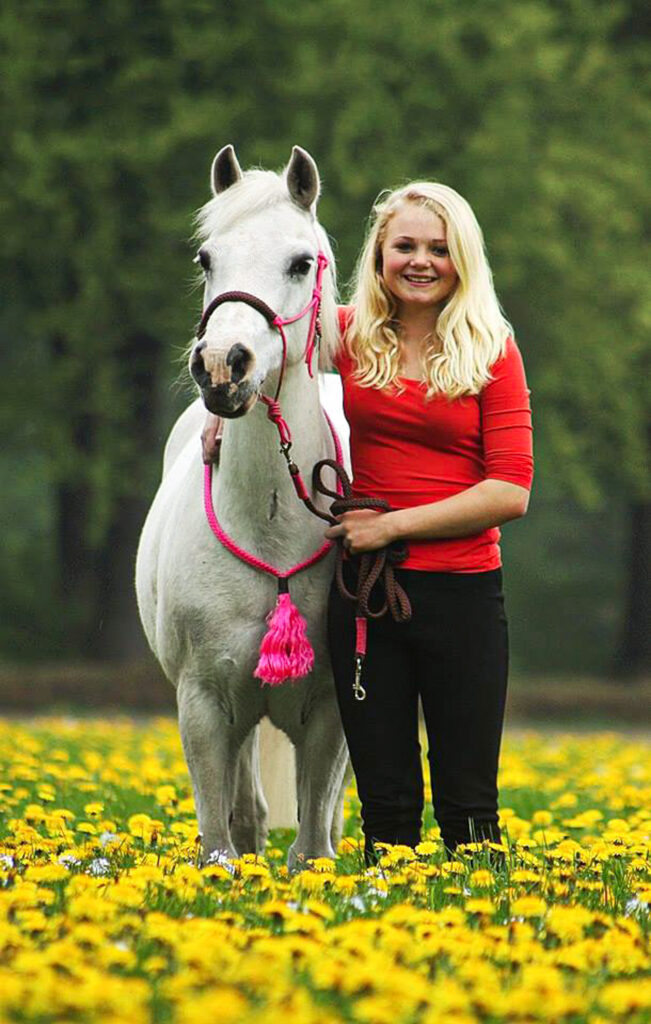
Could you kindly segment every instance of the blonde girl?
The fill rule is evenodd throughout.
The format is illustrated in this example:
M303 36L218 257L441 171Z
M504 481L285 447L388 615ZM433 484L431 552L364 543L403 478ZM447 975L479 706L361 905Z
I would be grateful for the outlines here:
M344 514L326 536L340 537L351 556L405 540L410 553L397 573L411 600L414 615L408 624L396 624L388 617L370 621L364 680L367 699L359 703L353 696L354 607L333 588L329 608L330 645L339 704L359 790L368 859L374 859L376 841L416 845L420 840L423 805L423 786L418 729L418 706L421 701L427 731L434 811L448 850L478 837L498 842L496 778L507 682L508 645L501 576L500 525L526 513L532 477L531 415L522 359L496 297L479 225L468 203L453 189L435 182L415 182L382 196L373 210L369 232L359 260L352 306L340 309L342 340L335 362L343 382L345 411L350 425L354 494L361 497L382 497L391 504L391 512L356 511ZM346 569L354 586L354 563Z

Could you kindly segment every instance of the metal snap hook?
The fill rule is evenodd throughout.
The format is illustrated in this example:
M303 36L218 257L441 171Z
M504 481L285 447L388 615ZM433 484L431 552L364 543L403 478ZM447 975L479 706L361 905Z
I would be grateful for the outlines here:
M359 701L365 700L367 695L365 688L361 685L361 676L363 664L363 659L359 655L355 659L355 673L353 685L353 691L355 699Z

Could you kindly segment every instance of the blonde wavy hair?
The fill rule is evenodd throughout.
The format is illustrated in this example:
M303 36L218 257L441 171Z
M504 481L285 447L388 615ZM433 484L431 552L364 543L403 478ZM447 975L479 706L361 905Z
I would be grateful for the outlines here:
M347 347L357 364L356 379L364 386L382 388L393 384L399 387L400 353L396 301L383 282L381 252L391 218L407 203L413 203L438 215L445 223L449 253L458 275L456 287L440 310L427 343L424 366L428 397L442 393L452 398L479 393L491 378L490 367L504 353L507 339L513 330L502 312L495 292L480 227L470 206L453 188L435 182L414 182L387 193L381 193L372 210L369 231L356 268L352 301L354 310L346 338Z

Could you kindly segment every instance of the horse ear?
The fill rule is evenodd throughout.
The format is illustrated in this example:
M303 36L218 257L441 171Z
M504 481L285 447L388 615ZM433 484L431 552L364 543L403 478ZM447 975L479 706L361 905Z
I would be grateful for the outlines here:
M292 155L286 171L286 179L290 195L295 202L306 210L310 210L318 197L320 190L320 180L316 163L307 151L298 146L293 146Z
M242 171L236 156L233 145L229 144L221 149L215 157L212 164L210 177L213 194L218 195L242 179Z

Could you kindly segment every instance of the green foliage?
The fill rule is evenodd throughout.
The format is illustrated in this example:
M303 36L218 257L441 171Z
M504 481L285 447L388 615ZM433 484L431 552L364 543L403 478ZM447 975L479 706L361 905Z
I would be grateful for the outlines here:
M8 601L18 600L29 637L28 589L52 588L61 573L61 511L75 502L83 524L78 545L90 567L105 555L125 501L146 501L155 486L163 435L181 401L171 386L200 305L190 262L192 213L208 197L207 172L214 150L232 140L244 165L281 166L295 141L313 151L325 179L321 218L337 241L342 280L350 274L372 200L381 189L418 177L440 178L467 195L484 228L498 290L525 355L535 402L539 492L547 499L574 500L592 510L612 500L644 500L648 494L648 301L643 283L642 234L648 197L643 148L649 121L649 101L639 86L647 50L637 37L642 8L633 0L613 4L604 0L489 0L463 5L444 0L264 2L260 3L153 0L141 6L114 0L99 6L87 0L6 0L0 13L0 49L4 58L4 160L0 174L1 259L8 300L0 317L0 344L7 368L0 381L0 422L13 443L5 473L19 569L0 563Z

